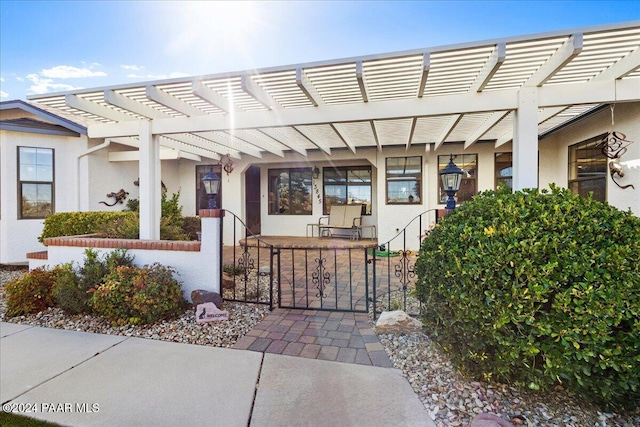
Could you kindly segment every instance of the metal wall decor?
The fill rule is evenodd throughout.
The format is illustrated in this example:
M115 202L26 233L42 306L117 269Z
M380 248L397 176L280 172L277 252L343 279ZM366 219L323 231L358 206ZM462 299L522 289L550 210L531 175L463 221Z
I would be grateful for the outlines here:
M115 205L119 203L123 204L129 194L130 193L126 192L123 188L117 192L113 192L106 194L106 197L112 198L116 198L114 202L110 204L104 201L100 201L99 204L103 204L110 207Z
M612 130L604 136L597 146L601 151L604 156L610 159L609 166L609 171L611 179L619 188L624 189L629 188L636 189L632 184L625 185L621 185L617 182L616 177L621 178L625 175L621 166L618 161L628 150L628 146L634 142L626 140L626 135L621 132L613 131L614 123L614 115L615 103L610 106L611 112Z

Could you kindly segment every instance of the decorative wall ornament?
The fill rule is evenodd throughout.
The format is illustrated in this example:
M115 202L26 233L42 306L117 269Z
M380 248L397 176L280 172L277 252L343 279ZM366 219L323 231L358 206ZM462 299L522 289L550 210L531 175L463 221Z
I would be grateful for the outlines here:
M632 184L625 185L621 185L617 182L616 177L621 178L625 176L622 166L618 161L627 151L629 145L633 144L633 141L627 141L625 133L614 131L614 115L615 103L610 106L611 112L611 123L612 121L611 131L605 135L597 145L600 149L603 155L609 159L609 171L611 179L619 188L624 189L629 188L636 189Z
M219 164L223 165L223 170L226 172L227 176L233 171L234 167L234 165L232 159L231 159L229 154L224 154L219 161Z
M113 198L111 197L115 198L115 201L111 204L107 203L103 201L100 201L99 204L103 204L110 207L115 205L119 203L123 204L129 194L130 193L126 192L123 188L117 192L112 192L107 194L106 197Z

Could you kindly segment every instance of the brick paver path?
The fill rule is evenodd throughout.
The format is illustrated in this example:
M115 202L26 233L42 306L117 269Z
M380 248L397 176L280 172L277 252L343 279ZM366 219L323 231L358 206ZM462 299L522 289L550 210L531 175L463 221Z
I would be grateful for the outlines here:
M306 310L275 309L252 330L238 340L233 348L317 359L383 367L393 366L383 347L368 320L367 313L334 312Z

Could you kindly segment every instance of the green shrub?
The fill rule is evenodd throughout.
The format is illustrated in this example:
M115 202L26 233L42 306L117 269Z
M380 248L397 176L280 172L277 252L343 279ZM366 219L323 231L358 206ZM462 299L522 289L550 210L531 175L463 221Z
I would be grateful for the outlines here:
M93 249L86 249L83 265L76 271L70 263L60 266L56 276L56 284L53 290L56 305L65 311L72 314L91 313L91 292L101 286L109 272L122 265L131 266L133 262L133 257L129 256L125 249L117 249L108 253L102 258Z
M197 233L201 231L201 221L200 217L195 216L193 217L182 217L183 223L182 230L183 232L189 240L197 240Z
M118 324L133 323L153 323L160 320L173 318L182 314L186 307L186 302L182 296L180 284L173 277L173 269L157 264L141 268L126 266L120 266L109 273L104 284L96 289L92 297L92 305L96 313L103 315Z
M54 299L52 291L55 283L56 269L50 270L42 267L32 270L23 276L4 285L5 290L7 294L7 316L11 317L36 313L54 305Z
M511 382L539 390L559 383L601 405L636 407L640 404L640 264L637 260L640 253L640 219L603 203L574 195L568 190L552 187L551 192L531 190L512 193L508 190L490 191L480 194L451 213L424 239L416 267L418 296L425 304L424 322L431 335L450 355L459 368L476 377Z
M46 238L53 237L79 235L97 233L101 227L114 221L118 221L124 218L130 217L135 214L128 212L111 212L98 211L94 212L63 212L54 214L49 216L45 219L42 233L38 239L41 243Z

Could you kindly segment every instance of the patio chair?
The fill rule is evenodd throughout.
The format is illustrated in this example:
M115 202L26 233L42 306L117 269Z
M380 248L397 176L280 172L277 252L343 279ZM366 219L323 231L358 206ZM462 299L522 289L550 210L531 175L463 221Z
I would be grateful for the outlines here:
M360 239L362 228L362 217L361 213L362 209L362 204L353 204L351 205L332 205L329 216L323 216L319 218L318 225L319 233L320 237L332 237L332 230L349 230L351 240ZM324 219L326 222L322 223Z

